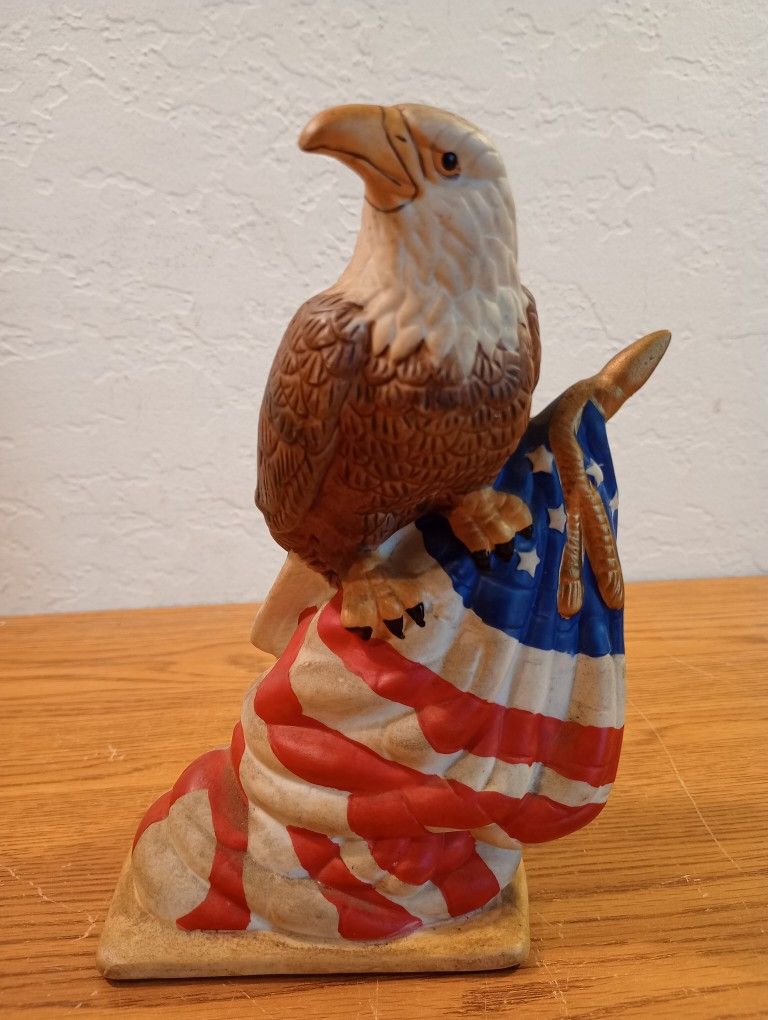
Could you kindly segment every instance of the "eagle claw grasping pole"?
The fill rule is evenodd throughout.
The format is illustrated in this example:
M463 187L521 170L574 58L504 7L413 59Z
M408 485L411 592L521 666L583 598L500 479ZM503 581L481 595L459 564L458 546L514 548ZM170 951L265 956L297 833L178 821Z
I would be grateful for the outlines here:
M425 610L418 582L393 570L378 548L396 531L428 512L442 512L481 570L489 568L491 552L510 558L516 534L531 526L531 510L517 497L490 487L527 427L540 361L539 325L534 298L519 282L514 205L502 160L491 142L466 120L429 106L406 104L390 107L355 105L335 107L317 115L302 131L300 148L335 157L357 172L366 184L361 230L350 263L335 284L303 304L289 324L270 373L260 415L257 502L276 541L343 589L342 623L362 636L403 636L406 617L423 627ZM559 611L570 616L580 608L582 545L596 570L603 598L612 606L623 602L623 585L610 527L572 446L585 401L611 388L600 375L584 383L552 414L551 445L563 476L569 534L561 574Z

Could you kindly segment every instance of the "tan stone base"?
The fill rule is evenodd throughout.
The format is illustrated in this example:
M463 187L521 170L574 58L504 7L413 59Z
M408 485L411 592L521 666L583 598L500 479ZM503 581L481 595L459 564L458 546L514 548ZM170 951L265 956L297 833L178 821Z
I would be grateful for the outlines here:
M513 967L524 961L530 949L527 888L522 861L513 882L505 889L498 905L470 919L447 925L438 930L424 930L387 943L315 942L266 931L240 932L188 932L154 918L136 902L128 861L123 868L102 934L97 956L98 967L105 977L118 980L276 974L472 971Z

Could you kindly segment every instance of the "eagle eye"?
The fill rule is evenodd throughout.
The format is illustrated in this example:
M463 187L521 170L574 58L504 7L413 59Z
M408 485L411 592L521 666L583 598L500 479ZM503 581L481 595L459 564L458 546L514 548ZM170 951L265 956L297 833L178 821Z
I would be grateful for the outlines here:
M457 174L459 171L459 162L458 157L455 152L449 151L442 154L440 161L441 167L446 174L453 175Z

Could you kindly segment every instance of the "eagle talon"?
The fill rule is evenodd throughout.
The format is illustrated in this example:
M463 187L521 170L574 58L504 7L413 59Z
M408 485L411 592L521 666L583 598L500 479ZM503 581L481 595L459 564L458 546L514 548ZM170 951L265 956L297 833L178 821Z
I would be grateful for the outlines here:
M513 558L515 551L515 537L506 542L496 545L495 550L496 555L505 562L509 562Z
M425 608L423 602L419 602L414 606L410 608L406 608L406 612L411 619L415 622L418 627L423 628L425 627Z
M367 640L372 636L386 641L390 635L402 640L405 636L406 624L405 613L420 627L425 626L425 607L420 598L422 589L415 580L395 569L379 553L369 552L354 563L341 579L342 600L341 611L341 624Z
M497 553L502 560L509 561L514 554L515 536L520 533L533 534L527 531L532 525L531 511L518 496L487 487L466 494L448 516L450 526L456 537L465 545L479 570L484 573L491 569L491 550Z
M481 572L486 573L491 570L491 562L490 553L486 550L471 551L471 556L477 568Z
M385 619L383 622L388 630L396 637L403 640L405 636L404 629L404 621L402 616L395 619Z

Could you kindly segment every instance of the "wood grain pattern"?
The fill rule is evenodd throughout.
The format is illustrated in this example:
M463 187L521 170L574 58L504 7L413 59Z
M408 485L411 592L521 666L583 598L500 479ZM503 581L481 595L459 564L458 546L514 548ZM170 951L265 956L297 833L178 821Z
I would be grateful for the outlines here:
M689 1017L756 1017L768 1013L765 827L766 819L765 743L768 694L768 579L632 584L627 590L628 704L625 748L613 797L595 823L565 840L527 850L533 947L528 963L516 972L441 976L268 978L110 984L96 975L95 946L125 852L144 809L197 753L228 740L243 692L262 662L247 641L253 606L225 606L19 618L0 620L4 740L0 748L3 779L0 848L0 1015L12 1017L69 1015L206 1018L257 1016L295 1020L352 1016L391 1020L414 1017L648 1017L684 1012Z

